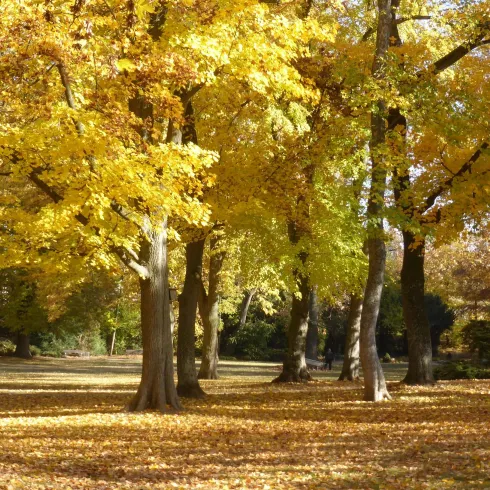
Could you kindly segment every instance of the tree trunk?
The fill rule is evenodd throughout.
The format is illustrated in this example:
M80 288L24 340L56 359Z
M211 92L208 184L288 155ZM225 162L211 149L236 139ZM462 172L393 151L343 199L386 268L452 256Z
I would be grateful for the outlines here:
M26 334L18 333L16 337L16 348L14 354L15 357L26 359L31 359L32 355L30 351L30 337Z
M308 329L309 311L309 297L311 288L308 283L308 277L301 275L299 282L299 292L301 296L293 295L290 322L288 330L288 350L284 360L282 373L273 382L303 382L311 380L311 376L307 368L305 359L306 339Z
M294 273L295 279L298 286L298 294L293 294L291 312L291 317L288 332L288 349L283 364L283 369L281 373L273 382L303 382L311 380L311 376L307 368L305 359L306 343L306 338L308 329L310 294L312 289L309 284L309 278L303 271L295 270ZM291 221L288 225L288 231L290 242L294 245L298 244L303 233L298 223ZM308 256L306 252L300 252L298 257L304 267L307 261Z
M386 124L387 108L384 100L378 100L376 109L371 112L371 138L370 145L372 166L371 175L371 185L368 206L368 243L369 267L361 318L360 345L360 355L364 378L364 400L369 401L379 401L387 398L391 398L387 390L383 371L377 353L375 336L384 278L386 251L383 236L383 207L387 173L384 156L386 137ZM392 9L391 0L378 0L378 19L376 49L372 70L374 78L381 80L385 74L384 62L389 48L392 25Z
M317 360L318 356L318 330L319 308L317 294L315 287L310 292L309 307L309 320L307 333L306 340L306 358Z
M360 355L364 376L364 399L367 401L378 401L391 398L387 390L383 371L378 356L376 346L376 325L378 317L384 278L385 258L386 253L384 243L382 239L372 238L368 240L369 260L369 268L368 277L362 309L360 335Z
M346 340L344 352L344 357L342 369L339 379L340 382L345 380L352 381L359 379L359 357L360 347L359 343L360 335L360 326L362 313L363 297L352 293L350 300L350 307L348 319Z
M404 382L408 384L419 385L434 384L432 368L432 350L430 330L424 299L425 295L424 260L425 244L424 239L417 241L411 232L403 231L404 247L403 264L401 274L401 285L404 321L407 329L409 366Z
M256 292L256 288L251 289L251 290L246 292L242 301L240 312L240 326L241 326L245 325L247 318L248 312L252 299Z
M219 315L219 276L222 268L225 255L223 251L217 250L220 242L219 237L215 236L210 240L210 261L208 287L208 294L201 283L201 293L199 299L199 310L203 325L204 333L201 365L198 375L198 379L218 379L218 334L220 318Z
M195 328L198 300L200 292L202 277L202 264L205 238L186 244L186 272L183 290L179 297L179 313L178 332L177 355L177 366L178 380L177 391L180 396L192 398L202 398L205 394L198 383L195 359Z
M173 357L170 321L170 308L168 282L166 221L159 230L147 230L147 238L141 247L139 257L141 262L146 265L148 273L147 278L140 277L142 338L143 342L143 360L141 381L137 393L127 407L129 411L141 411L147 409L154 409L164 412L167 404L177 411L181 406L174 383L173 370Z
M109 353L109 356L112 356L114 351L115 342L116 336L116 330L114 330L111 336L111 341Z

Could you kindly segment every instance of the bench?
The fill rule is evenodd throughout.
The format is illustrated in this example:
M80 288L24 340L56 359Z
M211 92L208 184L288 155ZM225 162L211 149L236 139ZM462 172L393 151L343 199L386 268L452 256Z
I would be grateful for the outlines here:
M62 354L64 358L65 357L90 357L90 352L79 350L64 350Z
M138 349L128 350L128 348L125 352L126 355L142 355L143 353L143 349Z
M306 358L305 360L306 362L307 367L313 369L317 370L324 369L324 362L316 360L314 360Z

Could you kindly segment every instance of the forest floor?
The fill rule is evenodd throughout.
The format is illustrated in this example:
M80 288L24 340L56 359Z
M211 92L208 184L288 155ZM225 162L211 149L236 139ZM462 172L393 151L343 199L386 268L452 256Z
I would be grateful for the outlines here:
M385 365L393 401L376 404L362 402L362 385L336 381L340 366L335 366L333 371L314 373L316 381L303 385L279 385L269 383L280 372L276 363L222 362L220 380L201 383L208 395L204 400L183 400L185 409L182 413L162 415L156 413L130 414L120 411L138 386L141 358L41 359L26 361L0 357L0 489L173 489L423 489L490 489L490 380L442 382L433 387L416 388L398 384L406 369L406 364Z

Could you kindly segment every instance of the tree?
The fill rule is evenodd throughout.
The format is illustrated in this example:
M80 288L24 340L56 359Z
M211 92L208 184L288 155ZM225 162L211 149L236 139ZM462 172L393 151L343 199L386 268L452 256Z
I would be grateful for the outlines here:
M349 314L347 322L347 330L344 351L344 356L342 368L339 378L340 381L348 380L349 381L353 381L359 379L360 334L360 326L362 313L363 297L353 293L350 297Z
M15 242L15 248L9 247L8 260L41 264L47 268L76 271L84 267L103 267L113 270L119 269L118 259L139 276L143 341L143 371L139 390L129 405L130 410L153 408L164 411L167 403L177 410L181 406L174 388L167 275L167 218L169 214L180 216L192 222L206 221L206 210L197 198L207 184L199 173L213 163L214 155L193 145L181 146L165 140L165 124L171 136L174 123L181 117L181 103L172 93L191 84L205 84L210 73L193 70L198 60L179 55L179 35L185 31L182 16L193 15L191 10L173 5L116 2L112 7L104 2L66 4L67 16L60 10L25 0L21 8L16 1L4 5L1 25L2 69L9 76L2 76L2 92L10 94L8 109L1 114L2 171L12 181L35 187L46 196L36 209L22 209L17 206L2 210L2 219L11 232L3 241Z
M199 310L203 326L204 333L201 366L198 375L198 379L217 379L218 375L217 371L218 359L218 332L220 320L219 313L220 283L220 274L226 254L226 253L221 247L219 234L216 234L210 238L210 252L208 282L208 289L207 292L202 281L199 296Z
M372 134L370 143L372 167L371 174L371 184L368 205L368 236L367 245L369 261L369 268L363 302L360 331L360 355L364 376L364 398L368 401L379 401L390 397L386 387L385 379L377 353L375 337L376 326L383 285L386 254L383 233L383 204L386 187L387 169L387 163L383 152L383 148L386 142L386 127L385 120L387 109L386 101L380 98L371 114L371 126ZM386 69L386 59L390 42L392 21L395 5L389 0L378 0L378 11L376 47L372 70L372 76L377 80L383 79Z
M313 288L310 295L309 302L310 302L309 309L309 321L306 340L306 349L305 354L307 358L315 360L318 358L318 331L319 313L319 309L318 300L315 288Z
M409 349L409 369L404 381L410 384L422 384L433 383L431 334L424 304L425 289L424 266L426 237L432 227L440 222L443 215L439 209L432 214L428 213L445 193L461 183L466 177L487 147L485 142L455 172L448 168L454 166L453 162L446 165L444 153L451 154L451 149L445 148L441 153L443 162L439 161L444 171L449 170L449 175L442 175L438 184L426 187L421 201L420 188L427 184L427 173L423 172L417 180L410 176L410 165L415 167L413 159L406 157L408 153L420 158L420 148L410 136L407 146L407 130L422 133L416 123L426 126L426 120L416 121L421 117L421 113L429 115L441 109L435 107L435 101L426 104L423 110L412 111L410 107L402 113L399 107L390 108L389 128L393 133L393 150L399 155L403 155L395 168L394 193L396 204L403 217L401 225L404 245L404 253L401 280L405 322L407 326ZM460 60L485 43L484 39L488 33L488 23L478 22L475 28L469 29L470 33L464 32L465 39L462 44L432 64L428 72L423 70L417 73L417 82L425 84L429 78L432 90L437 84L435 74L439 80L443 72L451 68ZM462 96L460 87L454 87L447 81L440 81L447 98L448 92L453 91L453 98L449 98L447 119L453 124L463 123L467 116L449 105ZM446 145L455 145L454 126L449 126L446 119L444 129L437 128L442 134L439 138L443 139ZM434 126L442 124L436 120L443 119L438 115L428 133L429 138L434 139ZM398 46L403 45L395 23L393 29ZM471 100L465 99L466 111L472 111ZM425 159L424 165L427 172L432 155ZM400 61L404 73L408 72L407 67ZM415 146L415 152L407 148L411 143ZM415 89L416 96L421 96L424 91L423 87L418 94ZM434 173L429 178L434 181ZM448 132L446 128L450 128L448 135L443 134ZM411 117L408 123L406 115ZM418 183L419 189L413 189Z
M451 243L429 248L427 255L427 278L429 291L441 296L455 311L459 320L485 320L490 318L490 276L488 231L477 234L471 234Z
M38 301L36 292L37 288L35 283L26 270L10 268L12 269L0 269L0 319L2 326L11 332L15 333L15 339L16 349L14 355L21 358L30 359L32 356L30 350L30 334L48 329L48 318L46 312Z

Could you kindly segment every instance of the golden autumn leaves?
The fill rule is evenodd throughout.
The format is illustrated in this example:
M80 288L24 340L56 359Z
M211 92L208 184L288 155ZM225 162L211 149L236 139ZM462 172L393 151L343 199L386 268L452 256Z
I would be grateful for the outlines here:
M487 488L490 457L488 445L490 409L490 384L486 381L445 382L434 388L412 388L399 386L395 381L401 375L395 366L387 371L394 400L390 404L372 405L362 402L361 386L344 384L325 377L309 385L281 386L269 383L275 372L273 365L225 363L221 380L204 383L209 395L205 400L187 401L185 412L164 418L157 414L133 415L120 412L120 408L133 392L138 379L136 360L42 360L30 362L2 360L0 412L0 487L16 489L100 489L129 488L232 489L296 488L305 489L364 489L368 488L449 489Z

